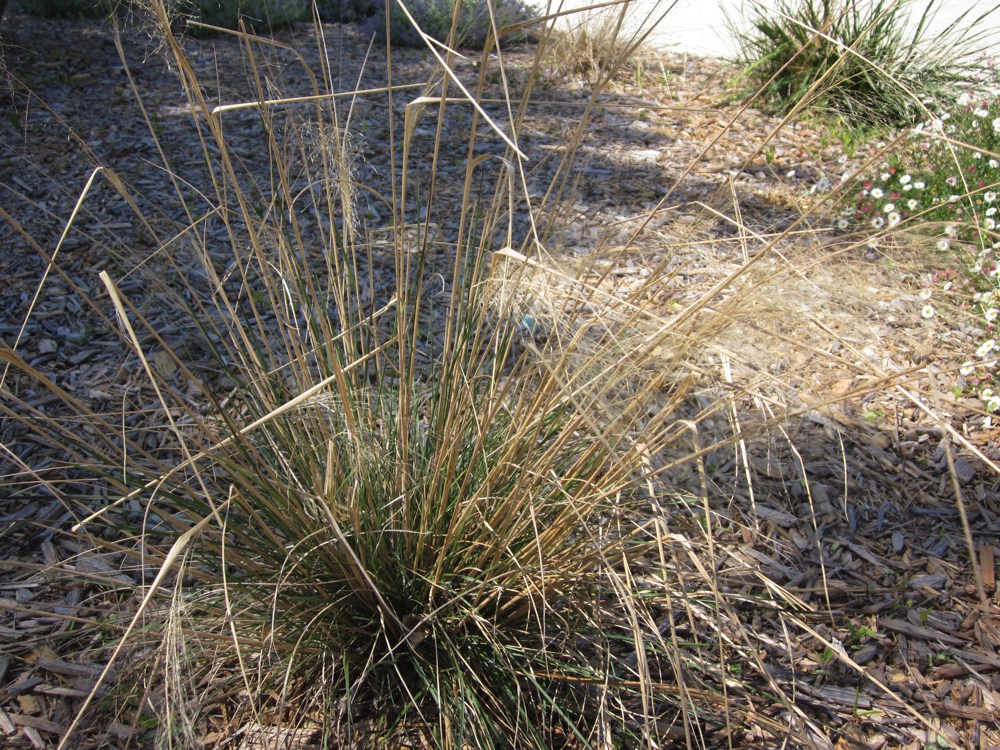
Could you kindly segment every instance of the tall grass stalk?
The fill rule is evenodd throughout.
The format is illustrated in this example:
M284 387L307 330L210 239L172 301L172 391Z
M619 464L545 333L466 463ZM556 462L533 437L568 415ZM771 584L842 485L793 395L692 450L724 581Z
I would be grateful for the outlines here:
M1 349L5 378L49 393L44 406L14 386L0 392L0 414L61 451L60 465L39 468L19 459L16 444L3 446L6 460L71 509L87 542L118 556L137 584L128 631L59 747L72 747L82 732L99 732L102 704L139 702L134 722L153 717L160 747L193 746L213 731L274 744L290 733L315 733L322 745L508 748L710 746L748 720L792 741L805 735L809 720L762 664L758 642L718 580L726 556L712 541L720 517L711 499L704 457L722 446L698 434L705 420L734 410L739 386L699 404L700 358L735 325L748 332L767 318L756 265L790 235L766 240L746 265L670 316L652 302L669 296L677 277L664 266L631 293L609 288L607 271L557 263L548 248L552 218L574 177L569 159L585 136L586 108L543 200L533 199L517 137L537 100L532 75L516 95L501 68L507 99L488 112L484 90L491 50L484 51L477 80L465 81L451 52L428 43L440 65L418 96L389 74L385 89L353 95L383 97L401 149L392 151L388 196L359 180L352 111L327 69L314 76L314 90L277 98L265 80L267 57L284 51L277 42L245 35L246 65L257 91L243 109L211 105L162 0L151 0L154 22L193 113L205 168L199 181L175 168L176 206L138 216L157 241L141 270L102 274L107 298L83 297L114 328L144 370L144 396L156 405L134 415L98 413L25 360L14 346ZM258 118L270 182L256 182L230 147L226 125L247 110ZM465 156L459 215L446 217L440 167L446 147ZM756 697L732 676L737 662L760 680L790 717L786 724L757 712ZM685 461L698 467L702 495L673 506L668 472ZM155 307L122 291L126 275L139 272L155 298ZM448 145L445 122L465 116L467 141L461 152ZM769 607L801 610L801 602L768 580ZM190 334L182 349L161 333L159 320L178 321ZM363 195L393 218L386 228L366 225ZM79 495L81 481L103 488L106 504ZM109 169L101 174L136 207L130 189ZM404 123L392 122L393 99L408 96ZM420 123L437 116L432 143L419 141ZM532 210L526 227L513 218L525 204Z

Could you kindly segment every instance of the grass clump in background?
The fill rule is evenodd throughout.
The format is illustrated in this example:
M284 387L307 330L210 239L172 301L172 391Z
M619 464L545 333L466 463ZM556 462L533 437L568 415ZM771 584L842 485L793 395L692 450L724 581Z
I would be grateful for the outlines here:
M909 0L874 0L865 3L840 0L782 0L772 9L755 4L734 32L741 46L737 62L745 68L741 77L744 95L760 92L760 102L781 115L806 110L829 116L849 130L865 132L917 124L924 116L928 102L944 107L956 100L963 85L973 81L980 70L985 43L983 37L995 8L974 16L970 8L934 38L928 38L927 27L937 9L934 0L927 1L913 30L906 28L912 6Z
M564 75L581 76L589 80L609 71L619 72L625 69L635 56L641 41L630 36L624 29L627 6L588 13L575 14L566 19L568 28L561 28L553 35L554 41L551 52L550 68Z

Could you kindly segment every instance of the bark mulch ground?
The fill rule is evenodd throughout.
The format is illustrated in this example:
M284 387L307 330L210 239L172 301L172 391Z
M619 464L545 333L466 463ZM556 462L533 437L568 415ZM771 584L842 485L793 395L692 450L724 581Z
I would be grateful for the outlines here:
M745 429L745 441L668 472L663 485L679 499L709 494L720 557L718 580L736 607L745 600L749 627L769 646L758 655L773 679L794 697L797 717L790 718L744 675L745 696L765 715L801 726L816 748L1000 747L1000 593L996 585L1000 480L986 460L998 461L997 428L975 400L952 398L948 378L969 355L960 310L921 320L919 290L934 270L918 248L889 243L855 248L829 231L830 217L820 212L799 224L757 276L760 319L736 322L706 353L696 399L707 403L726 390L739 392L734 408L700 422L703 445ZM195 192L208 178L180 88L147 36L128 30L124 50L157 137L143 123L108 25L99 21L49 21L11 13L0 28L5 45L0 130L0 343L17 348L30 364L97 409L148 399L139 365L124 352L109 320L80 300L102 298L98 270L117 270L124 293L143 300L143 276L123 272L155 246L156 213L176 203L157 151L161 146ZM851 167L835 139L809 124L792 124L756 154L776 121L759 112L719 103L732 72L718 61L655 55L608 87L578 155L576 189L560 208L563 221L549 241L550 259L565 270L598 256L594 278L613 294L642 287L651 272L675 274L676 295L658 302L665 312L696 299L745 262L762 242L799 221L823 183ZM76 634L76 624L127 610L133 580L66 532L72 515L17 467L27 465L42 473L53 460L46 445L27 439L15 421L0 415L0 446L0 485L0 743L5 747L51 747L60 739L100 671L106 645ZM544 189L589 87L555 74L539 88L546 102L526 119L519 143L536 161L529 179ZM208 82L207 96L226 104L253 96L236 38L189 39L190 57ZM349 27L324 28L334 86L341 91L382 85L386 62L365 58L366 42ZM376 100L359 98L351 115L359 138L358 180L387 194L388 123ZM60 249L59 268L33 299L67 219L97 163L128 181L153 224L144 228L100 176ZM259 119L249 109L226 120L234 153L266 179ZM433 63L420 51L399 50L393 60L397 83L427 80ZM280 91L310 91L307 69L276 52L272 72ZM780 746L764 724L713 737L720 747ZM146 297L144 309L170 343L183 350L187 331ZM276 35L315 64L315 32L299 28ZM774 583L786 592L784 616L802 620L796 633L753 601L773 600ZM441 163L443 195L457 205L464 166ZM64 568L104 576L104 592L57 575ZM97 746L124 744L132 729L125 714ZM464 144L468 120L458 116L444 128L445 143ZM363 208L371 227L386 223L387 210L373 200ZM428 149L435 136L434 122L421 122L415 143ZM508 54L509 70L524 73L525 49ZM888 388L873 387L879 376L912 373ZM754 428L772 414L792 414L765 432ZM971 530L972 556L961 524L960 507ZM439 230L447 238L452 218L443 210ZM858 669L836 658L842 648ZM4 388L27 387L11 377ZM162 215L164 228L179 216Z

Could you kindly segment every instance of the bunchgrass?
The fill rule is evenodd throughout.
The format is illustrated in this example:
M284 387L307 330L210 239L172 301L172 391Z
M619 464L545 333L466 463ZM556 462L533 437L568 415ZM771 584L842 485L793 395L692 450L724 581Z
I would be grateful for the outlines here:
M566 76L595 80L611 72L618 74L631 68L641 49L645 37L661 18L646 17L639 25L640 34L633 27L636 13L630 4L622 3L594 11L574 13L560 19L556 26L556 31L550 36L551 44L550 55L546 62L547 70Z
M926 2L912 28L908 26L912 4L907 0L874 0L870 2L845 2L841 0L783 0L772 8L753 4L744 19L733 27L740 46L738 61L745 69L741 78L744 94L760 94L760 100L779 114L811 110L841 123L849 131L873 132L882 129L917 124L923 117L929 102L945 107L958 97L961 85L972 81L981 68L983 51L988 47L984 37L995 7L976 15L971 7L931 39L928 27L938 10L933 0Z
M4 349L0 413L15 429L2 451L10 474L60 500L78 521L72 532L118 562L138 585L107 646L108 665L62 738L61 748L100 737L112 719L131 722L137 744L148 726L160 748L239 738L273 747L296 734L325 747L533 748L716 746L747 723L794 745L814 729L762 662L762 642L740 610L759 605L822 648L830 643L804 622L804 603L769 580L751 595L725 593L720 579L731 558L715 543L718 528L735 523L714 505L707 462L714 451L738 452L755 428L736 408L749 392L731 381L731 351L755 336L767 336L768 287L802 271L773 264L797 227L763 240L741 232L745 258L708 289L667 312L655 302L675 296L678 273L668 253L642 284L623 292L595 259L577 267L554 256L550 230L572 185L571 157L587 133L588 109L581 110L544 199L529 183L517 135L536 102L531 76L487 110L486 80L509 73L488 47L471 79L448 50L425 39L439 66L415 91L388 72L384 88L362 94L380 99L398 148L389 149L388 187L364 184L348 99L321 70L311 91L275 92L266 61L284 46L248 34L244 39L251 96L220 107L211 103L162 2L154 1L152 18L192 112L205 170L186 173L166 160L177 204L142 214L128 187L110 170L95 172L134 206L156 249L122 273L101 273L102 295L79 295L117 333L141 374L141 409L100 414L23 358L17 341ZM230 147L226 129L242 116L257 124L268 180L256 178ZM457 212L443 189L445 149L463 155ZM58 453L55 464L32 465L18 448L28 433ZM694 465L698 491L670 487L671 470ZM724 360L727 379L706 384L707 356ZM446 146L448 117L462 122L462 149ZM707 425L728 419L738 428L716 443ZM187 334L180 346L161 330L164 321ZM134 299L125 288L135 276L149 295ZM784 712L781 720L757 709L763 702ZM772 425L786 416L769 401ZM406 96L401 123L392 103ZM616 259L634 250L638 229ZM550 50L540 43L535 71Z
M320 725L329 747L345 742L378 747L418 742L443 747L518 747L601 746L608 736L652 744L662 684L685 716L683 663L660 630L662 595L679 582L664 568L660 592L639 593L629 575L632 560L665 554L649 498L634 483L650 469L648 444L665 445L686 432L672 428L670 414L683 399L686 381L676 369L695 329L668 329L640 303L600 317L574 312L582 298L601 299L598 288L565 291L566 278L544 264L534 229L515 237L508 210L526 194L513 133L522 114L515 108L489 115L478 105L483 78L460 85L443 53L440 62L459 101L429 93L406 108L401 153L383 209L393 216L389 232L366 228L353 169L357 155L336 99L322 96L304 109L260 90L234 110L210 106L163 5L153 3L154 20L192 108L212 183L193 202L177 174L178 202L188 219L166 234L145 267L158 299L186 321L200 356L192 363L161 337L140 302L131 300L108 273L101 275L123 341L140 363L158 408L121 430L115 417L93 413L9 350L4 374L33 377L62 400L63 419L90 427L68 431L9 392L4 413L26 418L57 442L77 475L107 484L120 499L92 514L53 479L42 480L73 506L82 530L109 528L109 550L154 573L110 662L122 666L155 642L144 708L154 716L164 746L189 745L216 718L207 707L225 705L229 732L264 733ZM413 140L419 117L473 109L468 153L475 154L481 120L499 146L499 169L470 158L460 215L443 232L418 217L437 210L434 178L441 137L426 151ZM269 185L252 181L228 151L225 124L246 110L263 120L261 149L271 168ZM248 39L248 71L268 55L268 43ZM62 742L70 747L81 725L74 722ZM226 238L223 255L210 238ZM198 683L206 669L218 678Z

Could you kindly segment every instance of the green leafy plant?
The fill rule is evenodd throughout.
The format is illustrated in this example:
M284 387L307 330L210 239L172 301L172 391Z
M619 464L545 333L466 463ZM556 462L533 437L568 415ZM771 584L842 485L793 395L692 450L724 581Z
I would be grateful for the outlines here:
M27 13L43 17L60 18L100 17L112 12L116 4L113 0L18 0L17 7Z
M376 0L317 0L315 4L321 20L328 22L347 23L360 21L376 15L383 8L383 3Z
M455 20L453 45L459 48L482 49L489 39L506 27L527 22L535 16L534 8L522 0L462 0L456 9L455 0L416 0L406 3L406 11L394 0L390 0L375 13L363 26L364 31L384 42L387 29L385 7L389 9L388 35L393 45L419 47L426 46L423 38L408 16L407 11L423 33L439 42L446 43L451 36ZM522 26L503 33L500 41L506 43L523 41L529 37L529 28Z
M926 31L936 9L933 0L926 5L912 33L907 28L909 0L874 0L870 2L847 2L843 0L782 0L772 8L757 4L749 13L744 28L733 29L741 47L737 62L746 68L740 79L744 96L761 92L763 102L780 115L805 109L823 113L843 123L847 129L867 131L914 124L922 118L928 100L944 104L957 98L959 86L972 80L980 69L986 23L995 8L973 17L970 10L960 16L930 43Z
M182 13L190 13L196 21L206 25L229 29L238 29L241 22L249 29L256 31L278 29L310 17L311 4L306 0L182 0L179 8Z

